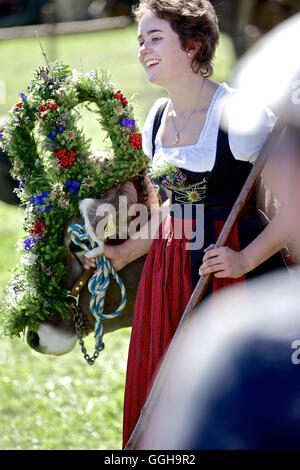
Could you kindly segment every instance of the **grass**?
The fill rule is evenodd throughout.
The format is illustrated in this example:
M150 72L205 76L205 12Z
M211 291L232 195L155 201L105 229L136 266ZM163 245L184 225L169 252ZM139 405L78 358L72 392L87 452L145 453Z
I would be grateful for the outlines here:
M90 449L120 449L122 432L122 407L127 355L130 333L130 328L108 335L105 339L106 348L101 354L94 366L87 366L78 347L66 356L56 357L41 355L32 351L23 340L0 339L0 449L10 450L47 449L61 450ZM16 250L17 239L21 234L22 210L0 202L0 221L5 222L0 225L1 248L0 253L0 288L4 287L10 276L9 271L18 262L19 254ZM87 341L88 350L92 352L94 344L92 334Z
M93 367L86 364L78 347L68 355L59 357L43 356L33 352L23 341L2 339L0 345L0 449L51 449L55 450L96 449L120 449L122 432L122 408L127 355L130 333L130 328L108 335L105 339L106 347ZM111 72L112 81L129 97L136 93L136 117L142 124L154 99L165 94L154 86L147 83L145 75L136 58L137 54L136 27L132 26L120 30L99 32L82 35L60 36L54 42L47 38L42 39L50 58L55 57L76 68L87 71L101 65ZM0 77L6 87L6 103L0 106L0 115L4 116L12 105L17 102L19 90L25 92L34 70L44 63L37 42L34 38L0 41L1 72ZM10 276L9 270L18 262L19 254L16 250L17 240L21 233L22 210L0 203L0 288L4 287ZM235 58L229 38L222 36L216 59L216 72L214 77L215 81L225 81L229 75ZM83 110L82 117L87 136L93 137L93 148L101 147L101 130L92 114ZM86 343L90 351L94 348L92 335Z

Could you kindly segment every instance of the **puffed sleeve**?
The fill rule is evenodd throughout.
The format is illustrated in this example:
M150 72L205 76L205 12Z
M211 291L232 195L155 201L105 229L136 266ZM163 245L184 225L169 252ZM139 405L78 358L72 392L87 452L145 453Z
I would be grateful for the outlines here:
M143 127L142 136L142 140L143 150L146 155L151 158L152 158L152 136L153 124L156 113L159 107L163 104L169 99L166 98L161 98L157 100L156 101L150 110L147 117Z
M239 95L239 93L234 93L228 100L226 104L229 143L231 151L236 159L244 161L248 161L253 164L258 156L259 152L270 133L277 119L271 110L248 98Z

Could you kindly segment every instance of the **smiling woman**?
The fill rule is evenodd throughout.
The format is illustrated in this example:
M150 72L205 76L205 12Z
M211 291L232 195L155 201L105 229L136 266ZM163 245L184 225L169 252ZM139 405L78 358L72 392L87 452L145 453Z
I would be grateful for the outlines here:
M173 15L176 10L176 6L170 6L168 2L152 2L153 11L148 9L148 2L141 1L139 5L134 11L136 19L141 23L143 17L154 15L159 19L168 21L167 25L162 26L162 29L156 28L148 30L145 35L154 43L164 39L165 30L169 26L176 35L184 52L188 51L188 57L192 57L191 65L194 72L198 74L199 70L203 76L211 76L213 72L212 62L216 47L219 41L219 36L218 21L213 8L209 2L206 2L205 9L205 15L198 15L195 8L193 19L189 14L178 21L180 14L179 10L177 17ZM139 34L138 39L140 47L144 44L145 40L142 34ZM188 13L190 5L187 5L186 12ZM193 55L191 49L197 49ZM157 9L156 4L160 6Z
M219 37L217 17L210 2L206 0L142 0L134 11L138 26L139 60L150 82L167 90L170 97L157 100L150 110L143 129L143 149L152 160L153 175L159 173L161 183L171 191L171 201L174 205L157 229L153 239L127 239L118 253L118 261L128 262L148 253L139 285L136 301L129 352L125 393L123 442L125 446L137 422L160 363L172 339L186 306L199 279L199 275L214 274L206 296L220 289L285 265L279 250L285 244L287 235L279 214L269 223L258 207L255 193L249 200L225 247L215 249L214 245L262 147L273 127L275 117L269 109L257 108L254 123L246 123L234 110L234 98L237 92L224 83L218 83L210 79L213 72L212 62ZM114 259L114 247L110 247L105 256ZM245 126L237 128L234 124L240 122ZM205 242L199 248L199 238ZM228 124L223 127L223 116ZM143 449L143 443L139 441L139 448Z

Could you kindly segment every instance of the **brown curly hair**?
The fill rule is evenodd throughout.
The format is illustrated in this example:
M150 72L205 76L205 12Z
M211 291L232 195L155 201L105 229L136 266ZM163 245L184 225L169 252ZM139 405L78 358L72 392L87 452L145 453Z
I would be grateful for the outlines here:
M141 0L137 6L133 7L133 16L138 23L147 11L153 11L159 18L169 21L171 27L178 35L183 50L188 50L194 41L201 41L201 46L198 52L194 56L191 64L192 70L196 73L200 73L205 77L209 77L213 75L214 69L212 63L217 45L219 41L219 32L217 16L213 7L208 0Z

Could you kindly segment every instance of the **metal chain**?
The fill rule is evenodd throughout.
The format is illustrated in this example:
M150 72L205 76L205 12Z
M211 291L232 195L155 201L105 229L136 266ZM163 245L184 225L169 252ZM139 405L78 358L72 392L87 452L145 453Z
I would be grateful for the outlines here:
M92 356L91 356L87 353L87 349L85 347L84 341L83 339L84 329L87 325L84 325L84 318L81 309L77 306L73 305L75 306L72 306L74 323L76 332L84 359L86 360L89 365L93 365L100 353L104 348L104 343L102 343L100 350L95 350Z

